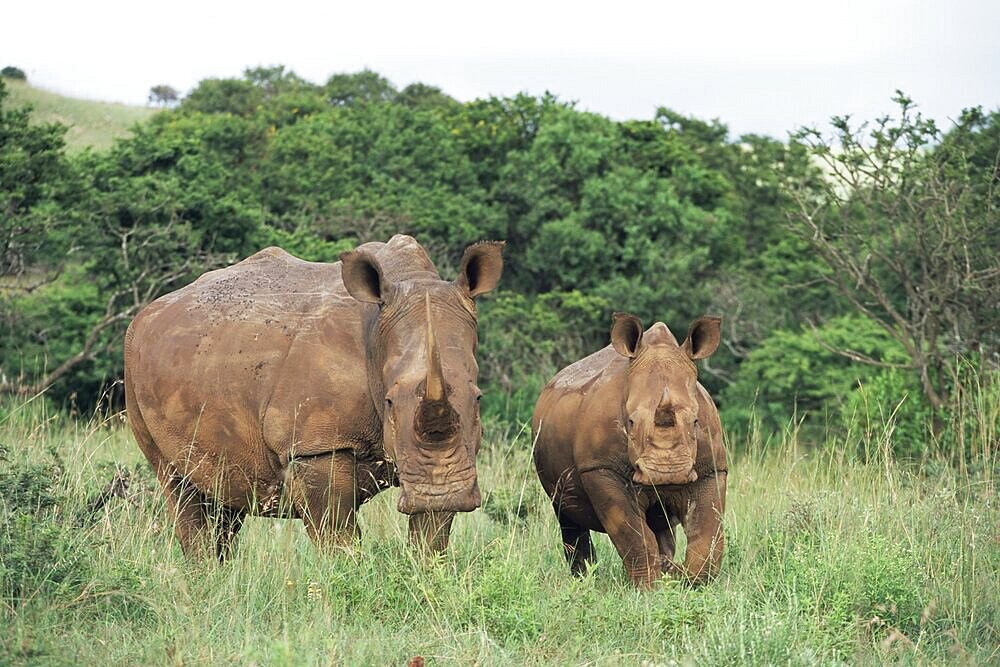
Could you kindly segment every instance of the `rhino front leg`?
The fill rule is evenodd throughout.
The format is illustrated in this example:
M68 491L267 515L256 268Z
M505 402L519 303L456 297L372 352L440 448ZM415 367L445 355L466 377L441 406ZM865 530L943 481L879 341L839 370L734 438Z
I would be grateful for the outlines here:
M636 587L651 588L661 575L660 557L656 538L646 522L646 517L639 507L635 494L630 492L625 480L609 470L599 469L581 474L582 484L590 502L602 525L622 559L628 577Z
M695 584L701 583L714 577L719 571L724 552L725 542L722 521L725 507L726 481L727 476L725 472L720 472L712 476L694 483L689 499L689 509L682 523L688 542L682 574Z
M431 553L438 553L444 551L448 545L451 527L455 512L429 512L413 514L409 516L409 534L411 543L420 548Z
M360 536L355 518L357 509L355 463L354 453L349 450L340 450L329 454L297 458L290 463L286 476L288 497L297 515L303 520L310 538L321 548L333 546L349 546Z

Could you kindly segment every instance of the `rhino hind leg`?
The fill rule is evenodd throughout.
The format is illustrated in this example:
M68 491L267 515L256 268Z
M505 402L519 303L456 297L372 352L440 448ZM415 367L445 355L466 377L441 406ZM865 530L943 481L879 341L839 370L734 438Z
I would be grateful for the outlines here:
M211 552L213 533L209 512L210 504L204 495L192 484L178 475L158 470L158 476L164 489L169 510L174 520L174 531L185 556L192 560L204 560Z
M581 576L586 573L587 568L593 565L596 561L596 556L591 539L591 533L589 529L583 528L557 512L560 527L564 553L572 574L576 576Z
M286 474L286 485L291 504L297 516L303 520L310 538L321 548L344 546L349 546L360 537L356 520L357 500L354 452L349 450L341 450L327 454L297 458L292 461Z

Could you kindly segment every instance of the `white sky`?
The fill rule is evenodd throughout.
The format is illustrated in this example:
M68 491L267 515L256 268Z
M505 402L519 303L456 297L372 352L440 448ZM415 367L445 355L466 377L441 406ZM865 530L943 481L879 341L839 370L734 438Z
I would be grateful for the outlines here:
M0 14L0 64L22 67L34 84L76 96L143 104L151 85L164 83L186 92L204 77L238 76L245 66L285 64L309 80L322 84L330 74L370 67L401 87L416 80L432 84L463 101L482 96L551 92L584 108L618 118L650 118L660 104L702 118L720 118L736 133L757 132L781 137L800 124L823 124L832 114L853 113L867 119L892 110L889 98L897 87L911 95L925 113L943 120L972 105L1000 107L1000 0L919 1L915 0L843 0L821 3L804 0L768 0L732 2L557 2L510 0L499 2L395 2L371 0L350 3L187 0L154 3L141 0L27 0L7 3Z

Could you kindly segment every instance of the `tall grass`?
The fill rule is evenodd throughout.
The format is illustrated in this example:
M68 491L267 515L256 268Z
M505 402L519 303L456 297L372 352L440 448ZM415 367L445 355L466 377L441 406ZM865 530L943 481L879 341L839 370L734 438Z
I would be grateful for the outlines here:
M753 432L746 442L732 443L725 564L718 580L697 590L669 580L652 593L631 590L608 539L597 539L598 563L585 578L573 579L562 559L557 526L531 467L528 433L491 428L478 466L486 496L484 509L457 518L449 552L436 560L421 559L407 546L405 518L394 511L396 491L386 492L361 509L362 541L355 549L324 556L314 551L299 522L253 518L244 529L235 559L225 565L187 563L181 555L154 479L118 415L86 422L71 420L37 402L8 406L0 414L0 518L0 573L4 586L0 663L79 664L401 664L420 654L430 663L536 664L805 664L847 662L1000 662L1000 526L996 485L1000 407L985 388L967 397L963 453L908 463L894 460L892 417L876 428L864 424L814 450L799 446L793 429L777 437ZM128 492L97 508L93 501L121 466L133 474Z

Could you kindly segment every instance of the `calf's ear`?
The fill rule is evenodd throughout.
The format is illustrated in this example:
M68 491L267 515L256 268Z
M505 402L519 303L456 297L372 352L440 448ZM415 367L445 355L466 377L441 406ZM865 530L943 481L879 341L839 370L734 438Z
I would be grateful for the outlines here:
M456 284L474 298L481 294L491 291L498 285L503 269L502 250L505 244L504 240L493 242L479 242L468 247L464 253Z
M614 313L610 337L612 346L621 355L633 359L636 355L643 336L643 329L641 321L634 315L623 313Z
M377 260L367 252L358 250L353 250L340 254L342 265L342 279L347 290L352 297L361 302L375 303L382 304L388 295L388 285L383 276L382 270Z
M687 352L691 359L696 360L706 358L713 354L719 346L721 338L721 318L713 316L703 316L698 318L691 324L687 337L681 347Z

